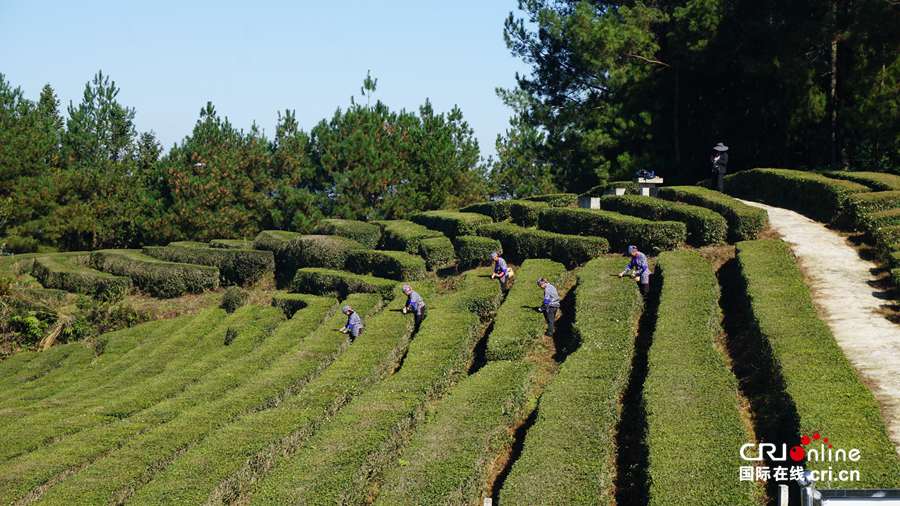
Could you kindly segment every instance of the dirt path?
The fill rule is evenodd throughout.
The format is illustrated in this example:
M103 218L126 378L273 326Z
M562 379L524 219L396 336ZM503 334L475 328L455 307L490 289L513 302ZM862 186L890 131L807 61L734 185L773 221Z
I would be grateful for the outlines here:
M809 280L815 301L823 318L832 330L840 347L872 390L881 406L891 438L900 454L900 327L886 319L880 312L880 307L886 302L876 296L877 291L868 283L876 278L871 271L877 267L874 263L861 259L855 249L847 243L846 239L823 225L792 211L752 202L745 202L749 205L767 210L772 228L789 244Z

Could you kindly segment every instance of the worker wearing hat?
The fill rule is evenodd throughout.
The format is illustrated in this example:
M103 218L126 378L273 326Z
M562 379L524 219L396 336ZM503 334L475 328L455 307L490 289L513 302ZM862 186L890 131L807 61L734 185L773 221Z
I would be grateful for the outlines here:
M712 169L713 177L716 181L718 192L724 192L724 177L726 173L728 160L728 147L720 142L715 146L713 148L713 152L710 159L712 164Z
M510 287L511 270L509 268L506 261L500 256L499 252L495 251L490 254L490 257L494 265L493 268L493 272L491 276L492 279L498 279L501 290L505 293L509 291Z
M541 277L537 281L537 285L544 291L544 295L542 304L538 311L543 313L547 324L546 336L554 336L556 315L560 305L560 299L558 291L555 286L548 282L546 278Z
M426 304L422 297L416 292L407 283L402 286L403 293L407 295L407 301L403 309L403 313L405 314L411 311L414 317L414 332L418 332L422 322L426 316Z
M623 271L617 276L622 277L630 272L631 277L637 282L641 293L645 298L649 292L649 275L651 274L648 261L646 255L638 250L637 246L629 245L627 251L631 258L629 263Z
M351 338L351 341L356 339L362 333L363 325L361 318L357 312L349 305L344 305L341 312L347 316L347 324L340 330L342 333L349 334Z

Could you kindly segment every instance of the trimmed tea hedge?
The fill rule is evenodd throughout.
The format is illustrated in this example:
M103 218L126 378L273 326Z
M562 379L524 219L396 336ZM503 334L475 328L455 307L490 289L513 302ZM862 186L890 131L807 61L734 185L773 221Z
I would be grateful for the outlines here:
M284 248L284 254L290 257L297 267L316 267L342 269L351 253L367 249L356 241L339 236L319 235L304 235L289 242Z
M213 248L201 243L176 242L164 247L158 246L143 247L143 253L148 256L167 261L213 266L219 269L221 285L250 285L258 281L265 275L275 270L275 260L272 252L252 249Z
M869 215L877 212L900 208L900 191L885 191L883 192L869 192L853 194L849 197L846 209L846 213L847 220L846 224L860 230L870 231L871 225Z
M439 210L441 211L428 211L413 214L411 218L413 222L418 223L431 229L440 231L450 238L466 235L474 235L478 225L491 222L490 218L481 214L453 211Z
M266 230L260 232L253 241L253 246L255 249L271 251L276 254L276 260L278 255L279 250L285 246L292 240L301 237L302 234L288 231L276 230Z
M867 186L873 190L882 191L900 190L900 176L888 173L863 171L856 172L852 171L826 171L822 173L828 177L846 180L861 184Z
M383 299L387 300L393 297L397 283L391 280L371 276L321 268L302 268L297 270L291 288L291 292L309 293L320 295L336 295L343 299L351 293L379 293Z
M470 235L456 237L453 242L456 249L456 253L459 268L463 270L484 265L490 262L490 253L497 251L501 251L502 247L499 241L492 238Z
M546 323L543 315L533 310L542 305L543 291L534 284L538 278L544 277L556 286L560 286L566 275L566 268L561 264L545 259L529 259L522 264L516 274L517 281L509 292L494 321L494 327L488 339L486 354L487 360L521 360L535 343L540 341L546 329Z
M900 225L891 225L889 226L883 226L873 230L871 234L875 243L882 255L886 255L895 250L897 244L900 244Z
M579 195L579 198L590 197L600 197L606 194L607 191L616 188L625 188L625 195L639 195L640 193L638 184L633 181L612 181L604 184L595 186L583 193Z
M717 191L697 186L674 186L658 188L658 197L671 201L682 202L711 209L724 217L728 223L728 241L733 242L756 239L761 231L768 226L768 213L764 210L747 205L732 197Z
M90 253L90 265L95 269L116 275L129 277L135 286L153 296L167 298L218 288L220 276L218 268L207 266L163 261L142 254L134 250L100 250Z
M430 399L439 398L457 378L464 376L482 328L482 319L499 305L500 295L497 283L484 276L486 270L467 274L458 291L430 307L428 317L411 343L402 367L393 375L364 392L342 409L305 443L296 454L281 462L259 483L251 497L255 504L364 504L369 493L369 480L379 475L396 459L399 448L413 430Z
M424 258L428 270L435 270L452 265L456 259L454 247L452 243L447 237L443 236L429 238L421 240L419 246L419 255Z
M86 266L89 260L89 254L56 254L35 258L31 274L45 287L90 295L98 300L109 301L117 301L124 298L131 286L131 279L124 276L118 276L96 270Z
M427 274L425 262L421 257L400 251L365 250L352 252L347 256L346 269L357 274L371 274L379 277L403 281L423 279Z
M502 244L502 249L508 260L519 263L529 258L549 258L571 267L582 264L605 253L609 250L609 244L607 240L601 237L595 237L560 234L547 231L521 227L508 223L496 223L479 226L478 234L498 240Z
M375 505L423 504L428 505L466 503L459 498L466 498L471 503L484 497L490 497L491 491L485 489L494 458L513 443L512 427L521 418L528 402L529 374L532 366L526 363L502 361L487 364L475 374L463 380L451 390L450 394L435 407L434 413L414 436L400 456L401 466L391 466L386 473Z
M289 285L292 280L297 267L294 258L287 253L286 249L288 244L293 240L301 237L301 234L293 232L276 230L267 230L259 233L254 240L254 249L270 251L274 253L275 265L276 281L279 287L284 287Z
M684 222L687 229L687 243L696 246L724 243L726 239L727 229L727 222L723 216L707 208L650 197L624 195L626 196L606 196L601 198L601 205L603 209L657 221L667 220Z
M828 326L819 318L809 290L788 246L781 241L760 240L737 243L737 260L746 289L753 320L759 332L771 347L773 358L783 376L786 390L796 408L800 434L822 433L842 449L857 448L863 457L851 467L860 471L860 481L835 483L821 481L816 484L821 488L900 488L900 460L886 432L878 404L869 389L864 385L836 342ZM829 462L806 462L809 469L825 470L830 466L841 467ZM770 441L794 445L797 441Z
M724 178L726 192L735 196L793 210L819 221L830 223L839 220L845 211L848 198L851 194L870 191L868 187L853 182L833 179L815 173L784 169L761 168L738 172Z
M336 219L323 219L318 224L314 230L314 234L331 235L336 235L351 239L369 248L374 249L379 245L382 236L381 227L376 224L354 220Z
M541 202L545 202L552 207L572 207L577 206L579 195L572 193L553 193L551 194L543 194L526 197L522 200Z
M211 497L213 502L229 502L222 498L234 498L267 471L270 463L313 433L339 409L361 392L394 370L400 357L405 353L411 327L409 318L399 313L406 297L399 297L388 305L388 310L366 319L366 331L316 378L293 395L288 396L275 407L243 416L198 443L179 456L152 481L135 492L135 502L139 504L201 504Z
M616 434L620 419L619 401L628 385L638 320L642 306L641 297L635 284L609 275L621 271L622 260L618 257L602 257L589 262L578 275L574 329L582 345L561 364L559 371L542 395L536 421L526 435L522 454L513 466L500 493L500 504L517 505L541 504L580 505L613 504L615 499L616 459Z
M754 482L734 480L735 470L744 465L735 449L753 440L743 424L739 407L737 381L717 343L720 315L718 282L710 264L694 251L663 252L658 259L656 273L662 285L656 323L651 346L648 353L648 372L644 385L647 419L647 447L649 451L649 504L686 505L711 504L736 506L761 504Z
M382 228L382 233L381 246L383 249L404 251L411 254L418 253L421 241L428 238L442 237L444 235L439 232L413 222L405 220L386 220L373 222Z
M662 251L674 249L686 241L687 231L684 223L673 221L653 221L608 211L565 208L552 208L542 212L539 223L541 229L559 233L604 237L608 240L612 251L624 252L628 245L633 244L646 253L654 254Z
M234 239L214 239L209 242L209 247L215 248L234 249L254 249L254 241Z
M501 221L510 220L515 223L524 226L533 226L537 224L538 217L541 211L549 207L548 203L523 200L498 200L474 204L462 209L462 212L483 214L490 217L495 221Z

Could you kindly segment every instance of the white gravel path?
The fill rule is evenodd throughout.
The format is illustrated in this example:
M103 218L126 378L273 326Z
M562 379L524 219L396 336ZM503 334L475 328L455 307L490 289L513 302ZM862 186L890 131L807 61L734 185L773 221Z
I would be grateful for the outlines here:
M768 213L771 226L790 246L807 276L821 315L833 332L840 347L871 389L880 404L892 440L900 454L900 327L879 314L879 307L887 302L875 296L876 290L866 282L876 279L870 271L878 266L872 262L862 259L846 239L823 225L795 212L758 203L746 201L748 205L765 209Z

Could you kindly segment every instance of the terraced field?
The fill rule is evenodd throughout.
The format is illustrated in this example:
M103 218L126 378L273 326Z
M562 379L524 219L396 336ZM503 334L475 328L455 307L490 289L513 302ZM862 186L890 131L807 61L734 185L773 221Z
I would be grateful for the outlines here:
M655 197L602 198L603 211L570 208L576 196L472 205L464 210L417 213L411 221L359 222L326 219L312 236L266 230L253 240L179 243L142 250L26 256L0 263L27 290L61 289L97 297L130 298L139 290L164 298L235 284L253 292L250 302L231 312L213 305L188 315L150 322L39 352L24 350L0 362L0 499L3 504L481 504L487 497L502 505L560 504L752 505L774 500L772 482L739 481L740 445L759 442L796 445L803 434L826 433L834 444L862 449L860 481L819 483L826 488L900 487L900 460L885 431L879 407L816 314L809 289L782 241L756 239L766 228L766 215L716 191L676 186ZM617 252L634 242L653 255L652 291L643 299L634 282L616 276L628 261ZM825 215L828 206L852 206L860 184L816 175L813 181L830 199L802 202L812 214ZM546 337L537 277L557 285L563 299L556 334ZM512 289L504 294L484 264L493 249L502 249L516 272ZM415 333L401 284L410 283L427 301L427 318ZM355 341L338 332L347 319L339 310L346 303L364 318L364 331ZM790 171L765 171L752 177L791 178ZM753 183L728 183L748 193ZM821 462L800 462L809 469L823 469ZM891 181L878 178L879 191Z

